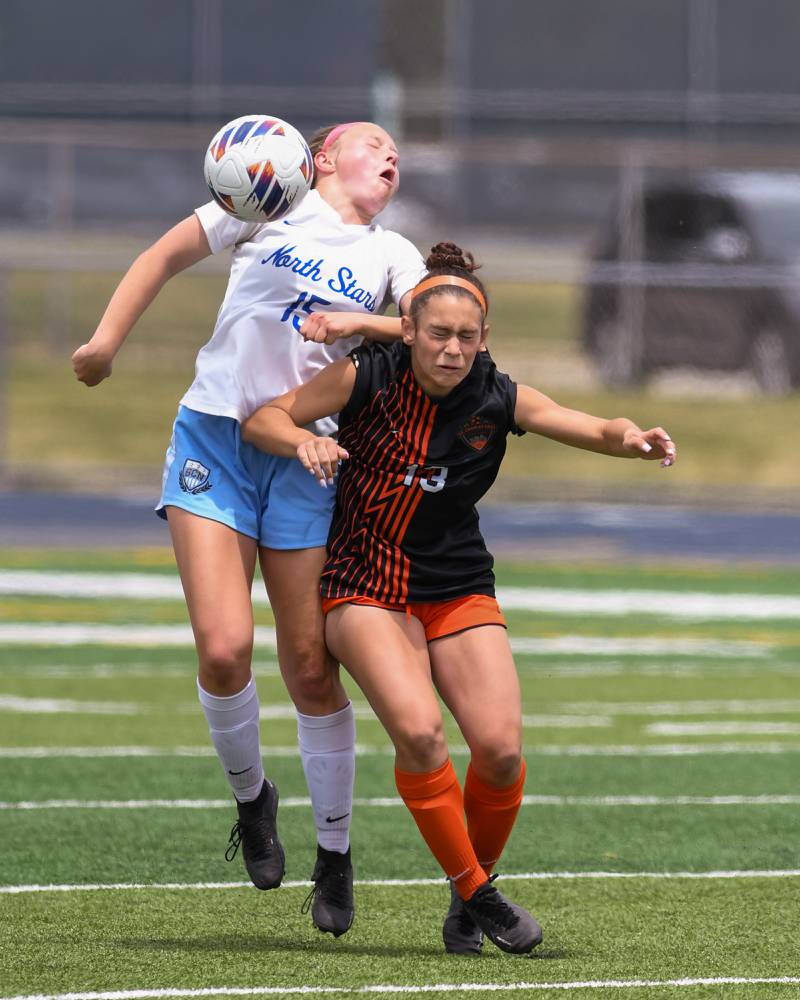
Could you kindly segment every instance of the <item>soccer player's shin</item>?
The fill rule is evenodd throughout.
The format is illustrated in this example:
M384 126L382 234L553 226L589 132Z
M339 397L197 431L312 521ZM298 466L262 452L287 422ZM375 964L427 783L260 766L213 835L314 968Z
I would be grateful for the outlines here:
M352 705L350 701L341 711L324 716L310 716L297 712L299 747L317 830L317 860L311 877L314 885L305 904L310 908L314 926L337 937L349 930L354 920L353 874L349 846L349 830L351 821L355 764L355 723Z
M464 818L463 796L450 759L433 772L420 773L395 770L396 786L429 848L461 896L468 899L488 878L480 866L468 836Z
M212 740L236 799L238 818L232 829L225 858L232 861L241 845L246 870L254 885L261 889L276 888L282 880L285 865L284 852L278 836L277 824L278 791L272 782L265 780L260 750L259 721L259 702L253 677L243 690L230 697L213 696L198 685L199 698L209 725Z
M349 846L349 830L351 821L355 762L355 723L352 705L349 701L340 711L324 716L309 716L297 712L299 748L314 815L319 845L327 850L344 854Z
M524 759L518 777L510 786L498 787L487 784L478 777L471 763L468 768L464 788L464 803L469 836L480 864L488 876L491 873L504 848L512 830L521 805L526 772Z
M265 782L260 750L259 715L259 701L253 677L244 688L232 696L223 697L210 694L198 684L199 699L209 726L211 738L229 783L237 800L241 803L256 800Z

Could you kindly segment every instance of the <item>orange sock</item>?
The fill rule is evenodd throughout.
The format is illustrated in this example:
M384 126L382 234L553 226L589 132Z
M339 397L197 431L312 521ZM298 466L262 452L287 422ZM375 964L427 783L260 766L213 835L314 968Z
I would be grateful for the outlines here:
M522 800L527 765L523 759L520 775L512 785L504 787L494 787L485 783L476 774L470 762L464 788L464 802L469 836L482 869L489 875L501 854L514 825Z
M466 828L462 793L450 759L440 767L430 773L415 773L395 769L396 787L413 817L426 843L462 898L469 899L478 887L488 880L486 874L479 865Z

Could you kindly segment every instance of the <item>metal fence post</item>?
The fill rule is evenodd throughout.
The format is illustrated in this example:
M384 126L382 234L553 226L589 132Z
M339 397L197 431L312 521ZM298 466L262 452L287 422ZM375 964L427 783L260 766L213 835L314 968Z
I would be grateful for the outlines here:
M467 143L471 130L468 94L470 87L470 55L472 28L472 0L445 0L444 15L444 50L443 81L445 85L446 99L442 110L441 133L446 144L453 150ZM465 221L465 178L461 158L455 154L451 165L448 201L448 212L451 218L461 223Z
M221 69L223 46L222 41L222 10L220 0L194 0L192 10L192 57L191 80L191 113L193 118L201 120L207 117L213 119L220 115L222 69Z
M75 147L69 143L58 142L50 145L48 168L51 196L49 219L51 233L57 237L72 230L74 223L75 179ZM70 311L70 298L71 282L66 270L60 268L47 279L47 306L46 335L49 349L56 353L63 353L67 340L67 330Z
M9 472L8 450L9 446L8 436L10 403L9 398L9 372L11 360L9 321L10 313L8 305L8 271L4 268L0 268L0 487L7 485Z
M643 352L644 294L642 266L644 255L643 165L639 151L634 147L626 152L621 172L620 223L620 258L622 267L620 290L620 345L620 374L623 382L635 383L641 371Z
M718 17L717 0L687 0L687 54L688 68L687 91L687 119L688 131L691 138L709 141L715 140L718 117Z

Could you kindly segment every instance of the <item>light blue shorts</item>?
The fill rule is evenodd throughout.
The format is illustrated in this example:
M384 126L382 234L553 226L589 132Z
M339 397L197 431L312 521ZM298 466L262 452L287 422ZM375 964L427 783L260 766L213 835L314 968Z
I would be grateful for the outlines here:
M326 545L335 497L335 488L323 489L296 459L271 456L242 441L239 422L232 418L207 414L180 406L174 426L172 439L166 453L161 499L155 511L163 518L167 517L166 506L174 506L221 523L257 540L261 546L278 549L301 549Z

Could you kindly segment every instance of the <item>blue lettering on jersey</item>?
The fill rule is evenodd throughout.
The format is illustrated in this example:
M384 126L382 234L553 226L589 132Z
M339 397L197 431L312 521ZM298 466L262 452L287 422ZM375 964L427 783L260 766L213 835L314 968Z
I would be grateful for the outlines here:
M295 273L316 282L322 281L323 275L321 269L325 262L324 258L303 260L295 254L296 246L287 244L278 248L267 257L261 260L262 265L270 264L277 268L289 268ZM359 304L367 311L374 312L377 304L375 295L358 285L358 281L350 268L344 266L338 269L336 277L328 280L327 285L330 289Z
M262 265L270 263L275 267L291 268L293 272L317 282L322 280L320 267L324 262L322 258L315 260L310 258L304 261L298 257L292 255L296 247L285 245L275 250L269 257L261 259Z
M340 267L336 279L329 279L327 285L332 291L341 293L346 297L362 305L369 311L374 312L376 304L375 297L364 289L357 286L357 280L353 280L353 271L347 267Z

